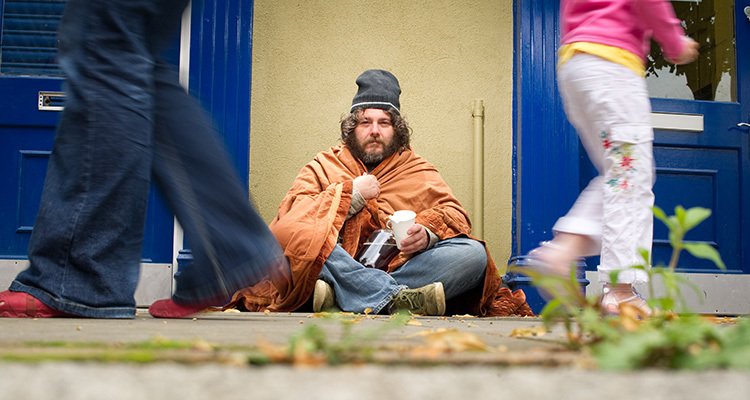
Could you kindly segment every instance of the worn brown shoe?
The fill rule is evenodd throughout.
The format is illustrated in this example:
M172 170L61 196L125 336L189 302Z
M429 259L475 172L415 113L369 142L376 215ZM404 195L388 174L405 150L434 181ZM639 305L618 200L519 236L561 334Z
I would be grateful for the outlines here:
M393 312L397 310L406 310L413 314L437 316L442 316L445 312L446 305L443 285L440 281L432 284L415 289L404 289L391 298L391 303L388 311Z
M322 280L318 279L315 285L313 297L313 310L315 313L331 309L335 306L335 295L333 290L330 285L326 282Z

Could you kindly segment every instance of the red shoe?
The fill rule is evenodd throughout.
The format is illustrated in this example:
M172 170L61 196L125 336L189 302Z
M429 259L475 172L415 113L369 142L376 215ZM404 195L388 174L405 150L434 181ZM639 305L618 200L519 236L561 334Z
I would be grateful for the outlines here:
M28 293L22 292L17 292L5 291L0 293L0 317L9 318L39 318L62 317L75 317L74 315L68 314L49 307Z
M164 299L154 302L149 308L149 313L153 316L159 318L183 318L207 309L210 306L184 306L176 303L171 299Z

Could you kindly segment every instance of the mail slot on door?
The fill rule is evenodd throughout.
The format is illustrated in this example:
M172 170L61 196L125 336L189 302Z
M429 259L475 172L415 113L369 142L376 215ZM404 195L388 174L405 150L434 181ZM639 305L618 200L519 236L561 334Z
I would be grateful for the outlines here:
M64 100L66 96L64 92L40 91L38 94L38 110L43 111L62 111L64 107Z

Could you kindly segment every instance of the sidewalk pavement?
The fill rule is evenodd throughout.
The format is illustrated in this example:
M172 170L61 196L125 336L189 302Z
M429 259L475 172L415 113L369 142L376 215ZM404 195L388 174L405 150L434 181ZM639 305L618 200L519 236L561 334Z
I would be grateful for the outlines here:
M489 398L536 399L699 399L750 398L750 371L673 371L603 372L593 368L591 359L584 354L565 351L560 326L540 337L517 337L513 332L527 334L543 324L536 318L415 317L409 324L387 330L373 342L375 362L337 366L302 367L279 363L260 366L247 364L248 354L258 354L258 348L277 348L289 343L289 338L314 325L319 326L333 343L342 338L343 324L306 313L257 313L215 312L180 320L155 319L142 309L135 320L53 319L0 319L0 399L238 399L454 399ZM105 355L130 344L156 341L206 343L210 349L176 352L162 351L157 362L139 363ZM444 346L483 345L484 351L445 351L445 347L428 344L429 334L447 331L456 335L444 335ZM386 315L360 319L349 327L354 332L376 331L390 320ZM56 354L61 361L28 362L38 355L47 360ZM86 361L86 354L100 354L96 361Z

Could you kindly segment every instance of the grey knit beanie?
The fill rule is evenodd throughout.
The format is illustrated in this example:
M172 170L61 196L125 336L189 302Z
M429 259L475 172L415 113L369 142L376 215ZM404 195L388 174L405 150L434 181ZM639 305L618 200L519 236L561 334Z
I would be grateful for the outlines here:
M376 108L386 110L393 108L400 114L400 106L399 97L401 90L397 78L391 73L384 70L372 69L364 72L355 80L359 88L357 94L354 96L350 110L351 112L358 108Z

